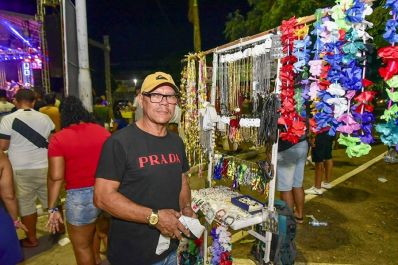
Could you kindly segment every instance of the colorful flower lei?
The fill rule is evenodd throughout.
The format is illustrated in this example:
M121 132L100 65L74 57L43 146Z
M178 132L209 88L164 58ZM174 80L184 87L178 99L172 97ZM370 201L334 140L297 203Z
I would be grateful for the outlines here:
M316 113L314 117L316 128L312 130L318 133L328 131L330 135L335 135L335 132L338 125L334 112L340 109L344 110L343 103L345 103L343 99L337 97L343 93L338 93L339 87L340 89L339 81L341 69L341 56L340 47L342 44L341 40L342 35L337 23L331 20L331 17L325 17L322 21L320 37L324 45L321 54L323 60L323 64L320 77L319 77L321 82L318 82L318 88L317 97L318 101L314 103ZM332 10L336 10L335 6Z
M305 93L304 91L308 90L309 83L308 80L308 63L310 59L310 54L311 50L309 48L311 44L310 36L308 34L309 28L306 24L302 27L296 30L296 34L299 39L294 41L294 50L293 55L297 57L297 61L294 65L294 72L299 76L297 76L294 99L296 103L296 110L298 114L302 117L306 117L305 99L306 99Z
M324 60L321 59L321 54L324 49L324 42L322 41L321 34L323 32L323 28L322 21L323 11L322 9L318 9L315 14L316 20L317 21L313 24L315 28L311 31L311 35L315 36L316 40L315 40L312 52L313 54L313 59L308 62L309 68L309 75L308 82L304 83L303 97L306 102L312 102L312 106L311 110L312 116L309 121L310 127L310 132L314 133L318 133L318 124L315 116L318 112L317 108L314 107L319 103L319 99L318 94L320 92L321 78L324 72ZM316 116L319 117L319 114Z
M387 122L376 125L376 130L380 135L382 142L390 147L395 146L396 150L398 150L398 94L396 90L398 86L398 47L394 46L398 39L397 30L398 22L397 18L398 12L398 0L387 0L385 7L391 9L392 18L387 21L385 32L383 36L392 46L385 47L378 50L378 54L385 65L385 67L380 67L379 72L390 88L386 90L389 99L387 108L381 118Z
M232 265L232 259L231 252L232 248L231 237L231 233L229 232L228 231L227 227L220 225L222 226L214 227L211 231L211 235L213 239L213 241L211 251L212 256L211 263L213 265Z
M281 32L281 41L285 57L281 59L281 66L279 75L280 81L280 86L281 108L279 109L280 115L277 123L284 126L285 130L280 133L280 138L296 144L305 133L305 125L304 120L297 112L295 106L296 106L296 102L294 98L295 94L295 65L298 61L297 57L293 55L294 41L298 39L301 34L300 31L303 26L297 28L297 21L294 17L288 20L284 20L280 28Z
M325 93L320 93L323 104L319 104L324 114L319 117L327 121L320 124L324 125L329 124L330 126L329 134L334 135L337 131L341 133L339 139L339 143L347 146L346 152L349 157L365 155L370 151L371 147L369 144L374 141L372 135L373 109L371 102L375 94L373 91L364 91L364 84L370 84L370 82L364 82L365 70L365 58L366 47L364 42L371 37L366 33L366 29L372 25L364 19L366 15L370 15L372 11L371 7L364 1L360 0L335 1L337 4L331 9L330 15L335 21L329 21L325 26L330 33L323 36L325 42L326 52L324 57L330 66L327 79L330 83ZM332 109L333 118L328 117Z
M203 238L202 238L194 240L190 239L183 239L180 243L179 247L178 248L178 264L183 265L201 265L204 263L203 258Z

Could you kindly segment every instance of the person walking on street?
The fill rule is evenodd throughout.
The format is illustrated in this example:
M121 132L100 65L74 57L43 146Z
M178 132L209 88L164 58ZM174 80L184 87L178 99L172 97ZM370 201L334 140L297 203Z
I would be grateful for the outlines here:
M49 116L53 122L55 126L55 132L58 132L60 129L60 115L58 107L55 106L56 101L56 97L55 93L49 93L44 96L44 101L45 99L46 106L40 108L39 111Z
M294 213L295 217L297 223L303 223L304 195L303 185L304 169L308 151L308 143L305 136L295 144L280 139L278 143L278 150L277 173L276 175L277 189L280 193L281 199L287 203Z
M0 149L4 151L8 150L9 158L14 171L14 176L16 192L19 205L19 209L22 223L27 227L26 237L22 242L22 247L35 247L39 244L36 233L37 214L36 203L38 197L42 205L43 209L47 209L47 176L48 164L47 155L48 139L55 128L54 124L48 116L33 109L35 102L35 95L33 91L28 89L20 89L16 94L16 103L18 110L10 114L3 117L0 124Z
M61 215L60 211L56 206L56 202L60 192L63 182L65 182L66 196L66 221L69 235L72 243L75 256L78 265L85 264L99 264L100 261L95 262L93 245L93 241L96 225L95 223L100 210L93 205L93 191L95 180L95 172L103 144L110 134L105 128L93 122L90 114L83 106L80 100L73 96L66 97L61 105L61 124L62 130L54 134L50 140L48 153L49 161L48 188L48 202L50 215L47 225L50 231L55 234L59 229L59 225L64 222Z
M111 128L111 132L114 132L121 129L125 128L129 123L123 117L121 112L122 108L122 105L119 103L115 105L113 113L114 113L114 119Z
M0 151L0 217L0 264L14 265L20 262L23 258L15 228L20 228L27 232L27 228L18 220L18 210L17 201L15 195L12 168L8 158L4 153ZM5 209L3 206L2 201L4 203Z
M312 155L311 153L312 160L315 164L315 181L314 185L310 188L305 190L305 194L322 195L325 189L329 189L333 187L329 182L331 178L332 174L333 162L332 157L332 153L334 137L329 135L327 131L318 133L315 137L315 139L311 139L310 143L311 145Z
M35 101L34 106L33 108L37 111L39 111L40 108L46 106L46 104L44 98L45 93L43 88L39 87L35 87L34 89L35 97Z
M10 113L13 109L15 107L14 104L10 103L7 98L5 90L0 89L0 121L2 117Z
M101 126L108 127L110 122L110 118L111 118L109 106L106 106L102 104L103 100L99 97L96 97L94 103L95 103L93 107L93 114L96 122L100 124Z
M191 207L191 194L186 173L189 168L182 139L175 133L167 131L167 125L173 116L179 96L179 91L170 75L162 72L157 72L147 76L142 85L138 101L143 110L143 116L138 121L115 133L105 142L97 169L94 200L96 205L112 215L108 247L108 259L112 265L132 265L157 264L177 265L176 250L178 246L178 241L184 233L187 237L190 233L178 219L182 215L195 217ZM163 251L158 250L159 244L167 237L169 244Z

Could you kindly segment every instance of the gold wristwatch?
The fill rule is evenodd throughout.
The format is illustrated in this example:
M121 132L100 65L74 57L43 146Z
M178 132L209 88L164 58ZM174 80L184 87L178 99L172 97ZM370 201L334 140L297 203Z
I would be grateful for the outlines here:
M147 217L149 225L154 226L158 223L159 219L158 210L156 209L152 209L152 210L151 214Z

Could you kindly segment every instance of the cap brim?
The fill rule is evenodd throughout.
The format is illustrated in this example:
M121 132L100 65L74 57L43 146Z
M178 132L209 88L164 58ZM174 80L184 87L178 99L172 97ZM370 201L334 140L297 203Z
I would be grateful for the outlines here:
M156 86L151 90L147 93L149 93L160 87L164 85L168 85L174 89L177 94L180 94L180 92L177 86L176 85L169 82L165 82L161 83Z

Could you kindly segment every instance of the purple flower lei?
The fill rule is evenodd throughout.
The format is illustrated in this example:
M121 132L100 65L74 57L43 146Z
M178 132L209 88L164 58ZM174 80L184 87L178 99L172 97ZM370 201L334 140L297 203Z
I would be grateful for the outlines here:
M320 35L325 29L322 22L329 20L329 17L322 18L323 9L318 9L315 14L317 19L315 23L313 24L314 28L310 33L311 35L316 37L311 53L313 54L313 61L320 60L320 54L325 50L325 45L322 41ZM308 79L302 82L304 89L302 95L304 102L309 103L310 98L309 94L311 85L313 83L317 84L320 83L319 76L311 75ZM321 130L326 123L318 109L315 109L318 111L314 114L313 118L315 121L315 125L311 129L313 132ZM315 100L314 104L315 106L319 103ZM313 73L310 71L311 74Z
M330 65L330 68L326 78L330 84L334 83L338 83L341 78L343 53L342 55L342 47L344 43L340 40L334 39L333 41L325 44L325 54L324 58L326 62ZM320 91L319 94L320 101L316 107L317 109L322 108L320 110L322 114L315 116L318 126L318 128L325 128L330 127L329 131L329 135L335 135L337 129L340 123L335 119L333 112L333 106L329 105L326 101L331 98L335 98L335 96L330 94L325 91Z

